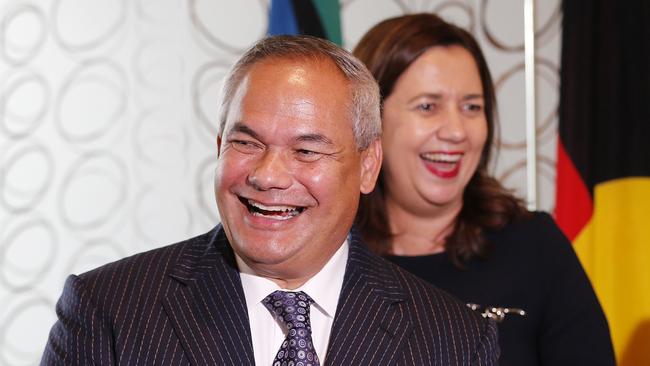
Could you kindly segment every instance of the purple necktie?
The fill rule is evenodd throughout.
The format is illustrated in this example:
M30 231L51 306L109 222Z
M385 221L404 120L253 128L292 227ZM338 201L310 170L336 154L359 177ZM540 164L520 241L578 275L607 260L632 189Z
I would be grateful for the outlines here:
M285 324L288 330L287 335L273 361L273 366L319 366L320 363L312 342L310 319L310 305L313 301L307 294L301 291L297 292L290 292L278 290L269 295L262 301L266 308L279 320Z

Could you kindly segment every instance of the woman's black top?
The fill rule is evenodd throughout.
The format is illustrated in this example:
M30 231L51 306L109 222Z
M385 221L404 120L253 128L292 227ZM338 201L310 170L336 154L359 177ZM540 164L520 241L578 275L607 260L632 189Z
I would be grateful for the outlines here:
M612 344L606 319L589 281L570 243L547 213L535 213L531 219L512 224L499 231L485 233L486 240L492 244L492 250L488 257L482 260L476 259L466 263L466 270L456 268L445 253L421 256L387 256L389 260L448 292L467 303L478 305L477 311L484 312L485 308L517 308L525 311L525 316L509 313L498 325L501 350L500 365L506 366L545 365L615 365Z

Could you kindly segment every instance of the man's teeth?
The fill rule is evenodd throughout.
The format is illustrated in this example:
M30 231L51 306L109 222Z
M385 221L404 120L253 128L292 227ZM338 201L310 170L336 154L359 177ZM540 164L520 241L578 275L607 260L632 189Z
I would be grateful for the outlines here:
M267 211L284 212L296 210L297 212L297 207L291 206L268 206L261 204L261 203L250 200L248 200L248 202L251 206Z
M247 200L249 207L249 212L256 216L262 216L267 218L271 218L277 220L287 220L292 218L300 214L304 209L303 207L289 206L282 205L274 206L268 206L252 200Z
M289 213L290 214L276 215L278 214L273 215L269 215L261 213L261 212L254 211L253 210L252 215L257 216L261 216L266 218L270 218L275 220L279 220L281 221L290 219L298 215L299 214L297 211Z
M425 154L421 154L421 157L426 160L433 162L452 163L457 163L462 158L462 154L456 154L434 153L423 153Z

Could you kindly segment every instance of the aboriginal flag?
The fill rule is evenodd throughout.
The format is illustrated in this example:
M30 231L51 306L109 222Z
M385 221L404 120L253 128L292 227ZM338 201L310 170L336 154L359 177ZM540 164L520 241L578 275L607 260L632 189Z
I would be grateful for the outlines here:
M342 45L339 2L336 0L272 0L270 8L268 35L275 35L285 34L294 35L301 34L314 36L327 39L339 45Z
M604 0L563 2L563 25L559 137L558 152L556 217L559 225L571 240L591 280L608 319L618 361L621 366L650 365L650 20L650 1L623 2Z

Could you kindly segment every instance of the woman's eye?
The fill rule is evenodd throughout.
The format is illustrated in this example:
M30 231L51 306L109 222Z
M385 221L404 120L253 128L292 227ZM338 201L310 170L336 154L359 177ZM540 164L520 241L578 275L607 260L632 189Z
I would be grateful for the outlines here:
M480 112L483 110L483 106L479 104L468 104L464 106L464 108L465 110L471 112Z
M416 109L426 112L430 112L434 110L435 106L433 103L422 103L417 105Z

